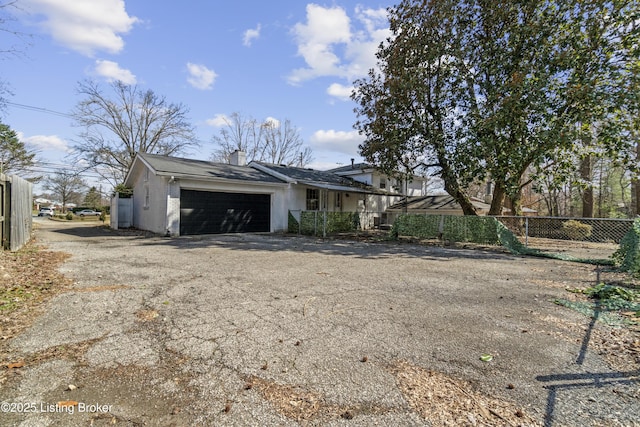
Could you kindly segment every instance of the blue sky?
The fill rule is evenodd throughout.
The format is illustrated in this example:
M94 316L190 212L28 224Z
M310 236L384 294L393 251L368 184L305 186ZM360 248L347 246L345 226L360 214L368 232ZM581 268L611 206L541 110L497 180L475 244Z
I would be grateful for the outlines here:
M50 164L69 164L65 158L79 132L68 117L38 110L69 113L80 99L76 91L78 82L90 78L104 85L115 79L147 88L175 103L182 103L190 109L189 115L202 146L187 157L208 159L215 148L210 138L219 131L220 118L235 112L261 120L272 118L279 120L289 119L315 154L311 167L322 169L361 160L356 149L362 139L353 128L356 117L353 111L355 105L348 97L353 80L365 76L368 69L374 66L377 46L389 35L385 9L394 1L361 1L337 0L326 3L309 3L293 0L275 2L245 1L220 2L187 0L183 2L134 0L17 0L21 11L12 11L16 20L10 23L12 29L29 35L26 45L3 34L0 49L13 42L22 52L19 56L4 56L0 75L13 93L1 121L12 127L30 147L38 150L40 159ZM14 104L37 108L22 108Z

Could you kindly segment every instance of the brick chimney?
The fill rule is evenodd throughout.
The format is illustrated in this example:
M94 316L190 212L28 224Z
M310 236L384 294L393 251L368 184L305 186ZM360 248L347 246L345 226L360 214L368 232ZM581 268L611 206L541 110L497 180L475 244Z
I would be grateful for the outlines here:
M246 166L247 162L246 161L246 154L244 151L236 150L230 155L230 163L231 165L242 166Z

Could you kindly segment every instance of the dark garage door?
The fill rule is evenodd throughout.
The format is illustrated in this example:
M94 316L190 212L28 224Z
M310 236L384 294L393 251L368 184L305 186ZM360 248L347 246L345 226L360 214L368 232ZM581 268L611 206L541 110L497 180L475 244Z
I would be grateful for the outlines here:
M189 190L181 190L180 211L180 235L187 235L252 232L270 232L270 194L252 194L217 192Z

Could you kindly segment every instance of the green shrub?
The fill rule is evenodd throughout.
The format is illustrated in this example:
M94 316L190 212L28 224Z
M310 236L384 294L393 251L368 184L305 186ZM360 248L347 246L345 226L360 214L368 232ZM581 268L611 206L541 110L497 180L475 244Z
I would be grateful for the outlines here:
M360 229L360 221L359 214L355 212L335 212L313 211L302 211L300 214L300 222L289 211L288 218L288 231L291 233L298 233L308 235L322 236L324 233L329 234L355 231Z
M620 247L612 256L613 261L621 270L629 273L635 276L640 276L640 217L634 221L634 222L632 227L623 238L620 243Z
M291 233L299 233L300 229L300 225L291 212L289 212L288 215L288 232Z
M73 219L73 215L72 212L67 212L66 216L65 214L65 219L67 220L71 220Z
M399 216L392 226L391 235L394 238L400 235L426 239L440 239L459 242L469 242L483 244L500 244L500 239L497 229L497 220L491 217L469 216L429 215L408 214L404 214Z
M563 229L569 239L574 240L584 240L591 236L592 232L592 226L581 222L576 220L568 220L562 224Z

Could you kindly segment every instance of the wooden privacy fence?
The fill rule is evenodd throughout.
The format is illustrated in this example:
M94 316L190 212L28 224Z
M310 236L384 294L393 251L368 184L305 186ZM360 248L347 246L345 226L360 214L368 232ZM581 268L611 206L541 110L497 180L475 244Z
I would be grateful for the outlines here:
M32 183L15 175L9 176L0 173L0 225L1 240L3 249L14 251L18 250L31 238L32 226Z

